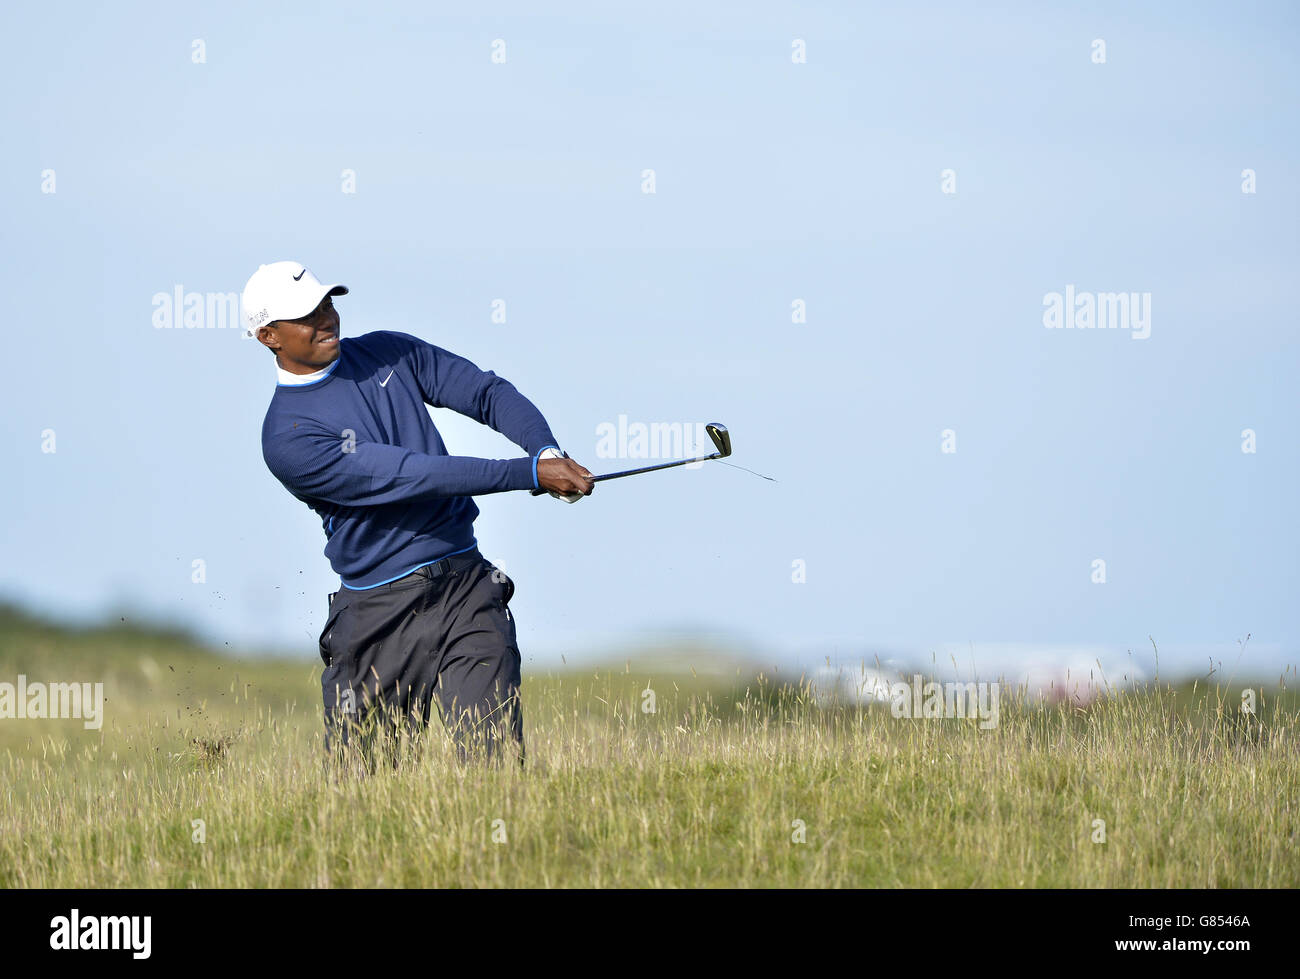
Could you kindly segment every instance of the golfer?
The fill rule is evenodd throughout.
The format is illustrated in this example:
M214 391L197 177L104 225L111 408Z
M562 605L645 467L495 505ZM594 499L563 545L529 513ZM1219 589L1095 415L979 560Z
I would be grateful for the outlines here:
M276 358L278 382L261 430L263 455L271 474L319 516L326 541L324 552L342 583L332 595L319 646L325 669L322 680L327 747L347 745L354 731L373 770L375 734L415 733L428 726L433 699L461 757L499 758L508 747L523 761L523 729L519 695L521 660L510 603L515 583L480 554L474 534L475 495L539 488L572 503L593 492L592 474L563 453L540 411L509 382L440 347L403 333L381 331L343 340L333 297L348 294L345 285L324 285L299 262L264 264L250 277L242 295L246 327ZM514 459L493 460L451 455L425 406L448 407L502 433L527 454Z

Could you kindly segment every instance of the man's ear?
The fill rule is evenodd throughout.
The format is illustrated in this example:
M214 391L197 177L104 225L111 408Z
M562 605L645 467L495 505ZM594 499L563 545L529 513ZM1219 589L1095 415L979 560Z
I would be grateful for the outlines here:
M273 352L277 351L280 347L280 343L277 335L270 325L265 325L258 328L256 335L256 339Z

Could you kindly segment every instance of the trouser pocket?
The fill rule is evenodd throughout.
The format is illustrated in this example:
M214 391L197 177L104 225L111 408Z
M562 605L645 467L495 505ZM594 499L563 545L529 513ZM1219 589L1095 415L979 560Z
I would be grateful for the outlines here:
M331 665L333 657L331 650L332 639L340 617L346 605L345 601L339 598L339 592L329 594L329 603L325 625L321 631L318 643L320 656L326 668Z
M501 588L499 601L504 605L508 605L515 591L515 583L505 572L488 561L484 559L486 570L490 581Z

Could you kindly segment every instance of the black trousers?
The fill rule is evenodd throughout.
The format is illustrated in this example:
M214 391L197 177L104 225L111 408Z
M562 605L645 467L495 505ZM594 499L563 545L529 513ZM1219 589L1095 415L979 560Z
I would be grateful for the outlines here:
M429 724L432 704L436 701L445 728L454 737L460 758L501 758L508 750L523 761L523 726L519 695L521 661L513 616L507 607L515 589L513 581L474 549L425 567L400 580L368 590L343 589L331 595L329 613L320 638L320 652L326 666L322 679L327 749L338 756L352 745L373 772L381 741L395 763L402 736L422 732Z

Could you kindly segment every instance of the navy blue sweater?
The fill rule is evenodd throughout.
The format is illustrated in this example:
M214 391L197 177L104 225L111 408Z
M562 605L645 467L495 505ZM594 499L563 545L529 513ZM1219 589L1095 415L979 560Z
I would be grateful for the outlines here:
M320 515L327 539L325 554L347 588L366 589L400 578L417 568L474 546L473 522L479 511L471 496L536 487L537 455L556 442L540 411L505 380L444 349L400 332L374 332L340 341L340 355L328 376L304 385L278 385L262 426L263 455L269 469L291 493ZM495 461L449 454L425 404L453 409L492 428L523 448L529 457Z

